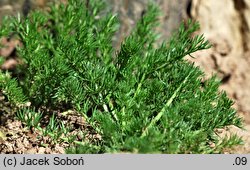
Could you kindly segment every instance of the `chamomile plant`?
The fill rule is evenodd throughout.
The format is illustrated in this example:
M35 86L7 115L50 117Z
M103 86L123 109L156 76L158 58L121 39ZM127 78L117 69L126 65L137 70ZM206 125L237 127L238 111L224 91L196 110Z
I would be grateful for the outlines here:
M230 138L220 141L214 132L215 129L233 125L241 127L241 119L237 117L236 112L232 107L233 101L229 99L225 93L218 90L220 82L214 77L203 81L205 75L200 69L184 59L185 56L191 56L194 52L210 48L209 42L201 35L192 36L199 27L199 23L190 21L184 22L170 39L163 42L158 42L155 30L158 24L159 9L154 5L150 3L147 8L128 37L123 40L118 51L113 46L113 39L118 29L119 21L117 16L107 12L102 1L92 0L69 0L67 4L52 5L48 12L32 12L24 19L12 18L4 21L0 31L0 36L15 35L24 44L17 49L19 56L23 64L18 65L18 70L24 74L21 79L0 74L0 86L2 90L14 104L28 101L37 109L44 107L56 110L73 109L84 116L95 132L101 136L100 141L87 142L83 141L69 149L69 153L80 152L96 153L117 152L148 153L220 153L224 148L240 143L239 138ZM209 143L213 142L216 147L211 148Z

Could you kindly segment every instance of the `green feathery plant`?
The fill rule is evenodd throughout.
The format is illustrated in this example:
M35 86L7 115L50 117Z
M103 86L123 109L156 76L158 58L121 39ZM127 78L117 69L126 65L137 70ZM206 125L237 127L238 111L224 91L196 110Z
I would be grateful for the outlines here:
M0 73L0 87L12 103L17 105L29 101L37 110L42 106L54 109L59 108L74 109L83 115L101 137L101 141L95 142L81 142L74 148L68 149L69 153L94 153L117 152L152 153L219 153L226 147L237 144L241 141L237 137L230 138L220 142L214 133L214 129L232 125L241 126L241 121L236 115L236 111L231 107L233 103L224 92L218 92L219 81L214 77L202 82L204 74L201 70L183 58L199 50L209 49L210 45L203 35L191 36L199 27L198 23L189 21L181 24L179 29L170 40L159 45L156 44L157 36L154 29L158 24L157 18L160 10L154 5L150 4L132 32L122 43L119 50L115 51L112 45L114 35L118 29L118 17L105 12L103 3L99 1L69 0L68 4L52 5L49 12L32 12L26 19L14 18L7 18L0 29L0 36L12 35L18 37L23 45L17 51L23 63L16 69L24 74L18 79ZM214 142L216 147L210 148L209 143Z
M40 123L42 117L42 113L38 112L37 113L33 107L33 109L29 108L20 108L17 112L17 114L16 115L19 120L25 123L28 128L35 127L35 128L39 127L39 123Z
M53 114L50 119L48 124L45 129L38 128L43 132L43 135L48 135L53 139L51 140L56 141L60 139L61 139L62 135L66 135L70 130L69 128L65 126L62 122L60 122L56 119L55 114Z

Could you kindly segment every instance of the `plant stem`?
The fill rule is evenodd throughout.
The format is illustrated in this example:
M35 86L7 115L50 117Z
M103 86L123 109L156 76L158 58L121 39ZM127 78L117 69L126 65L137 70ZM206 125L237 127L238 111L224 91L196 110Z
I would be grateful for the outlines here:
M148 129L152 127L157 121L159 121L162 116L166 110L170 105L173 101L175 97L176 97L178 93L181 89L182 87L186 82L190 76L192 72L192 70L185 78L183 81L175 91L171 97L167 102L165 105L157 115L158 116L154 117L150 123L145 129L142 134L141 137L142 138L146 136L148 132Z

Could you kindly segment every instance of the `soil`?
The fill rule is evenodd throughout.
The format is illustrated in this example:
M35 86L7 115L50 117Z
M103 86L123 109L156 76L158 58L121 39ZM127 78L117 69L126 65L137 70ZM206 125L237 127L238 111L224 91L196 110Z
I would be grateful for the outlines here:
M16 118L15 114L17 110L9 104L4 95L0 93L0 153L11 154L61 154L65 153L66 149L70 147L70 139L75 142L88 141L92 142L96 142L101 141L101 136L95 132L82 116L75 111L69 110L62 112L59 110L46 110L47 115L45 115L41 121L40 126L42 129L46 129L46 126L48 126L49 118L48 114L54 114L56 118L56 121L61 122L70 130L58 138L54 138L50 135L44 135L41 130L33 127L30 128L25 124ZM73 146L71 143L71 147Z

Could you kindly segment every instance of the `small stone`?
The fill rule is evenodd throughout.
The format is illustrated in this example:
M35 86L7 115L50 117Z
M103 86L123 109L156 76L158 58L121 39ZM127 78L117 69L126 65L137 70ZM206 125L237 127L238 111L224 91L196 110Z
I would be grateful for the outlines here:
M64 154L65 152L63 147L58 144L56 144L55 149L56 154L57 153Z
M42 147L40 147L36 150L38 150L38 154L45 154L46 150L46 148Z
M36 154L37 152L37 148L31 148L27 150L23 153L28 154Z
M16 140L15 144L17 148L24 148L23 142L22 141L22 137L17 139Z
M47 147L46 149L45 147L45 152L43 153L47 154L51 154L52 152L52 150L51 149Z
M30 143L29 142L26 137L23 139L23 144L25 147L29 146Z

